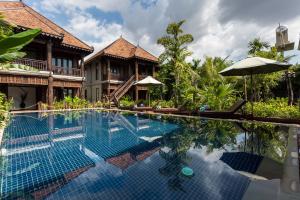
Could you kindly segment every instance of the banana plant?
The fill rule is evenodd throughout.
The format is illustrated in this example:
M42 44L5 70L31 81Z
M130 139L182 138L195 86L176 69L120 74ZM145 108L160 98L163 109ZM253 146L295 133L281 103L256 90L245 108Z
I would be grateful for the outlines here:
M0 40L0 64L6 64L23 57L27 54L26 53L21 51L22 48L28 44L37 36L41 33L41 29L32 29L20 33L14 34Z
M32 29L22 32L15 34L14 35L12 31L14 27L7 22L6 22L2 14L0 12L0 64L3 65L11 63L11 62L23 57L27 54L26 53L21 51L23 47L30 43L37 36L41 33L41 29Z

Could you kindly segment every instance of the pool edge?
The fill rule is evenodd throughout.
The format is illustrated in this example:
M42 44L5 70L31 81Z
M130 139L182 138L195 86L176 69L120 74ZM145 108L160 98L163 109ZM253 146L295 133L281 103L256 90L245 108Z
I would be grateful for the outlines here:
M57 112L76 111L84 111L93 110L112 111L122 112L135 113L148 114L152 115L171 116L177 117L192 118L198 118L205 119L222 121L223 120L235 122L251 122L269 124L275 124L279 125L288 126L299 127L300 129L300 124L296 124L282 123L276 122L260 121L256 120L240 119L226 119L218 118L206 117L189 115L171 114L167 114L151 112L136 111L119 109L113 108L114 109L105 108L101 107L103 108L88 108L74 109L70 109L50 110L40 110L20 111L12 111L9 113L14 114L33 113L42 113Z

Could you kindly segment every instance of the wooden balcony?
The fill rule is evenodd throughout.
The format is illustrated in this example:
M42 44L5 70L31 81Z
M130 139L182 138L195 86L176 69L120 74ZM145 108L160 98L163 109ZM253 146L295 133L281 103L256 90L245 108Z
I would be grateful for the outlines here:
M13 62L13 64L17 64L24 65L34 68L40 71L47 71L47 61L31 59L25 58L21 58L23 59L19 59Z
M73 68L67 69L63 67L52 66L52 69L54 70L52 70L54 74L59 75L77 76L80 77L81 75L81 70L77 68Z
M22 58L13 62L15 64L19 64L28 66L36 69L40 71L48 71L47 61L31 59L26 58ZM52 72L57 75L77 76L79 77L83 76L81 74L81 69L76 68L72 68L68 69L64 68L65 67L52 66Z

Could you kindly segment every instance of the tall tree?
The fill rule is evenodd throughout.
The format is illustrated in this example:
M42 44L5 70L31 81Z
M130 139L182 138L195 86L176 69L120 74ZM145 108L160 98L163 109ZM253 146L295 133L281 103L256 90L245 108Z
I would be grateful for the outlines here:
M182 28L183 23L184 24L185 20L181 20L183 21L176 22L169 24L166 30L167 35L164 36L158 39L157 43L163 46L165 50L160 56L159 58L161 66L160 77L165 84L167 88L167 98L171 98L173 94L175 97L175 104L177 107L181 99L183 90L184 92L186 88L185 87L188 83L190 74L193 73L190 65L186 62L186 58L192 54L188 49L187 46L189 44L193 41L193 36L190 34L185 34Z
M271 45L267 42L262 41L260 38L254 38L253 40L249 41L248 46L248 54L253 55L257 54L256 53L269 48L270 46Z
M279 81L282 77L283 73L281 72L274 72L276 73L266 74L262 74L253 76L253 82L254 82L253 86L254 92L253 96L255 101L266 100L272 96L271 90L278 85ZM263 41L259 38L255 38L248 43L248 54L253 56L257 56L261 57L275 60L279 61L283 61L285 60L284 56L280 53L279 53L275 47L271 47L269 43ZM250 81L250 80L248 78L247 83L248 86Z

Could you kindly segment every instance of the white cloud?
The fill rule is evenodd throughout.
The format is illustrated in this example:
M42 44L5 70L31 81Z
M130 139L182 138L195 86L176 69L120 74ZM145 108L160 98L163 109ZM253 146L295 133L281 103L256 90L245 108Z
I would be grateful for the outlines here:
M224 57L230 55L230 58L236 60L246 56L248 41L256 37L259 37L272 43L275 41L275 29L278 23L275 16L273 24L269 19L268 23L263 25L252 18L248 21L244 18L234 17L234 14L230 14L230 21L222 19L222 12L221 3L225 0L189 0L181 1L163 0L146 2L148 6L146 9L142 4L146 1L128 0L87 0L42 0L41 5L51 13L59 12L63 12L67 14L69 18L69 23L66 28L76 35L95 47L96 50L99 50L119 37L121 34L135 44L139 42L140 46L151 52L155 55L159 55L163 48L155 43L159 37L165 34L165 30L168 23L186 18L187 22L183 27L187 33L193 34L194 38L194 42L190 45L190 49L194 52L193 57L201 58L205 55L214 56L220 56ZM119 24L115 22L107 22L106 20L93 17L87 10L89 8L96 8L104 12L118 12L123 19L123 24ZM300 17L290 17L285 23L290 29L291 40L297 39L300 26L298 22ZM259 19L258 15L255 19Z

